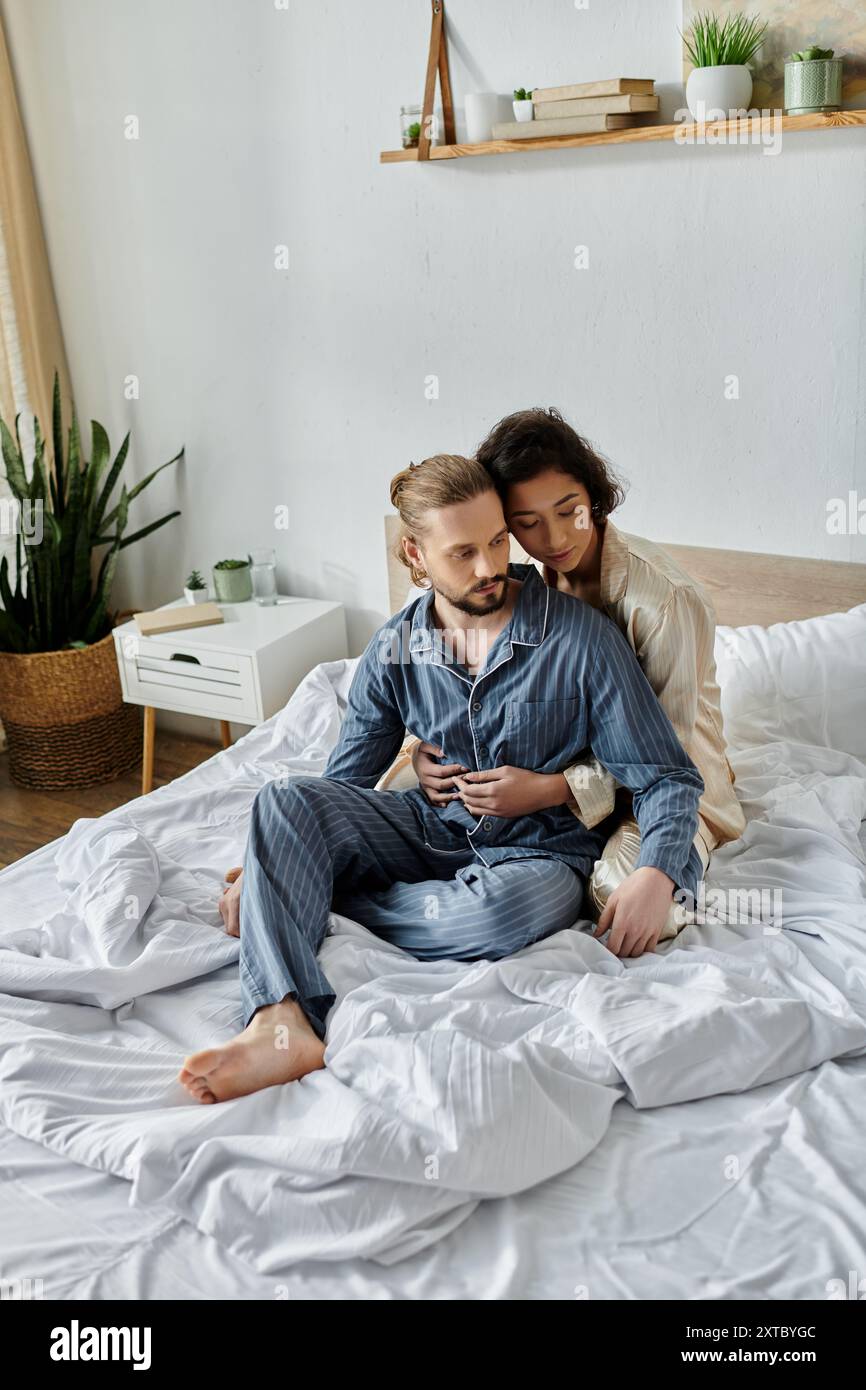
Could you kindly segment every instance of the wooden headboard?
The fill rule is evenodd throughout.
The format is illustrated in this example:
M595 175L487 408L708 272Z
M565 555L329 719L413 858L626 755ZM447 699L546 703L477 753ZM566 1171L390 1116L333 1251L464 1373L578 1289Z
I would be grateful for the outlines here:
M848 609L866 601L866 565L842 561L831 561L661 543L664 549L705 588L714 603L718 623L730 626L760 625L808 618ZM393 554L399 532L397 514L385 516L390 608L392 614L404 606L410 582L409 572ZM521 548L512 538L511 559L516 562L529 559Z

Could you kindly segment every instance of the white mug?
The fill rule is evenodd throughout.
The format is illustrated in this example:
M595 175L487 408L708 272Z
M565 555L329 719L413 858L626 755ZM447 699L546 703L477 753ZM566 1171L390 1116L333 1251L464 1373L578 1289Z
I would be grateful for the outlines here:
M467 143L480 143L492 140L492 124L500 118L500 95L494 92L468 93L465 98L465 106L467 137Z

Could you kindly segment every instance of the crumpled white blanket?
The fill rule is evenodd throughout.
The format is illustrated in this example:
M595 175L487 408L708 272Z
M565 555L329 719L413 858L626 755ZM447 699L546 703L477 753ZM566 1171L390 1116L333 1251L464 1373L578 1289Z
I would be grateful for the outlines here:
M11 1129L78 1162L128 1179L132 1204L169 1207L261 1272L277 1274L300 1260L364 1257L390 1264L433 1243L461 1223L481 1199L522 1191L579 1162L600 1142L618 1101L643 1109L751 1088L866 1049L866 868L858 831L866 810L866 766L846 754L778 743L731 754L749 821L744 838L714 855L707 887L728 893L712 917L640 959L619 961L580 923L500 963L418 962L349 920L334 915L320 957L338 996L329 1024L325 1069L295 1083L215 1106L198 1106L175 1080L184 1053L233 1036L241 1025L236 942L222 933L216 902L224 870L241 860L251 802L259 786L282 771L319 774L337 736L353 661L316 667L281 714L190 775L97 821L78 821L55 853L60 908L41 922L22 922L15 903L16 876L0 876L0 1117ZM764 923L739 920L732 891L775 890L782 914Z

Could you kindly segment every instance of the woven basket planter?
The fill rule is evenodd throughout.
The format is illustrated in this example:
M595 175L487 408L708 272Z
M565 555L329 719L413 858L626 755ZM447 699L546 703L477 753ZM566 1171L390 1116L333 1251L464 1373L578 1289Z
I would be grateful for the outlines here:
M0 652L0 713L8 740L11 779L17 784L28 788L55 789L89 786L112 780L134 768L141 760L141 710L123 702L112 634L89 647L28 654Z

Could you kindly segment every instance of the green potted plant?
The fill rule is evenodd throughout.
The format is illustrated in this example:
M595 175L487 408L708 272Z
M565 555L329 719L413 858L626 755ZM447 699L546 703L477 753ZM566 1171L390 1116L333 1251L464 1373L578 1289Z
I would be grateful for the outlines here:
M681 35L693 69L687 80L686 99L690 111L698 122L728 118L730 114L748 108L752 93L752 74L747 64L753 59L765 36L767 25L755 17L748 17L742 14L729 15L723 21L710 12L695 16L688 36Z
M421 133L421 107L416 105L401 106L401 125L402 147L406 149L418 147Z
M823 111L840 111L842 92L842 58L834 58L834 50L813 46L790 55L785 64L784 77L784 104L786 113L794 115Z
M513 110L516 121L521 122L533 121L533 115L532 88L521 87L513 90Z
M215 563L212 571L217 602L236 603L247 601L252 598L252 583L249 560L225 559Z
M184 590L184 595L188 603L197 604L206 602L208 598L207 588L199 571L195 568L186 579Z
M127 535L129 505L161 471L182 458L183 450L112 501L126 461L130 438L128 432L112 462L108 436L102 425L93 420L90 460L84 457L74 405L68 436L64 441L59 381L54 377L51 458L46 458L46 443L37 418L33 418L34 448L29 474L22 453L17 416L13 432L0 420L4 472L18 513L15 529L15 581L10 583L8 556L0 563L0 713L8 739L11 777L20 785L44 788L86 786L117 777L140 761L140 710L123 702L112 633L116 614L110 609L111 591L120 552L180 514L176 510Z

